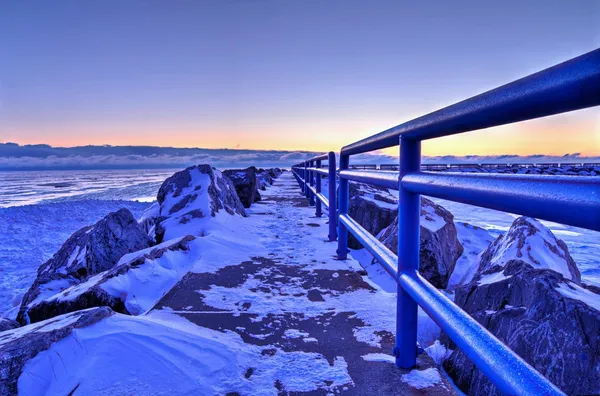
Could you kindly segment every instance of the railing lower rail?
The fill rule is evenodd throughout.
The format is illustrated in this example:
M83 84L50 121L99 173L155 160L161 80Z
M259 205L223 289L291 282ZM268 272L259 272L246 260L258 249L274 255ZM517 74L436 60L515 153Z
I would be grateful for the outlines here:
M417 307L421 307L474 363L504 394L540 395L563 394L560 390L419 275L420 225L420 195L424 194L458 202L510 212L600 231L600 182L591 178L572 176L550 176L425 172L421 171L421 141L600 105L600 48L550 68L343 147L340 152L338 178L338 257L346 260L348 251L348 232L352 233L397 282L397 322L394 352L397 367L410 368L415 366L417 349ZM350 180L398 190L398 257L348 215L348 184ZM363 170L350 169L350 156L399 145L398 172L374 170L372 166L360 166ZM294 172L303 191L320 201L319 183L316 189L312 188L314 174L318 183L323 172L319 161L323 155L293 166ZM329 199L335 196L335 159L328 162ZM330 205L328 214L336 213ZM330 216L330 227L334 222Z

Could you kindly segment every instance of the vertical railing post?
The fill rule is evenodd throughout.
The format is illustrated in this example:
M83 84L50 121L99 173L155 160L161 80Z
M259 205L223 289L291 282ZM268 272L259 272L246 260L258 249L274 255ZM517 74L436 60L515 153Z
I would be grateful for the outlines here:
M309 206L314 206L315 204L315 197L313 192L310 188L309 191L309 197L308 195L309 201ZM314 187L314 178L313 171L309 170L308 173L309 183L310 187ZM310 168L314 167L314 161L309 161L308 163Z
M307 165L307 161L303 162L304 176L303 175L304 183L304 189L305 197L308 198L310 193L308 186L308 178Z
M408 173L420 171L421 153L421 142L400 137L400 149L398 225L398 275L404 272L413 273L419 270L420 236L420 195L409 192L402 188L401 181L403 176ZM398 285L397 290L397 305L396 342L393 353L396 358L396 366L405 369L414 367L416 363L417 347L417 327L418 307L415 301Z
M337 238L337 215L336 182L336 160L335 153L329 151L328 156L328 192L329 206L328 210L329 224L329 241L335 241Z
M338 221L338 244L337 255L340 260L344 260L347 258L348 246L348 230L342 223ZM339 180L339 216L344 215L348 213L349 187L347 179L340 177ZM349 156L347 155L340 154L340 164L339 166L340 172L349 168Z
M305 194L304 177L304 171L302 167L302 164L298 164L298 169L297 167L298 175L300 180L299 181L301 185L301 192L303 196Z
M315 202L316 206L316 214L315 212L316 217L321 217L322 215L322 204L321 200L317 197L314 198L316 198ZM321 180L322 178L320 173L316 172L315 171L316 185L316 190L317 194L321 194ZM316 160L316 165L314 166L320 170L322 163L323 162L319 159L320 160Z

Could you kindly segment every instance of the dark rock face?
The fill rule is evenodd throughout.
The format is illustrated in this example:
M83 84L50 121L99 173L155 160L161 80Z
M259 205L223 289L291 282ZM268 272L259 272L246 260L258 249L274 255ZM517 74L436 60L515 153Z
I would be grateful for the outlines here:
M349 182L349 199L348 214L364 228L370 233L375 236L385 228L391 224L397 216L397 197L393 195L387 190L362 183ZM348 246L353 249L359 249L363 247L352 234L349 234Z
M8 319L4 318L0 318L0 332L1 332L19 327L19 323L15 321Z
M435 288L445 289L458 259L463 254L463 248L457 237L457 233L452 214L444 208L427 199L422 197L421 202L420 253L420 272ZM392 224L386 228L378 235L378 239L387 247L396 254L398 250L398 219L396 215Z
M74 329L86 327L98 322L103 319L114 314L107 306L78 312L61 316L39 323L34 324L14 330L10 330L0 333L0 395L18 395L18 381L27 362L41 352L49 349L52 344L69 336Z
M245 208L249 208L251 204L261 199L257 183L257 170L254 166L244 169L236 169L226 170L222 173L232 181L238 196L241 202Z
M107 306L116 312L127 314L137 315L142 312L128 312L125 299L128 293L135 293L135 290L125 290L125 293L110 293L101 286L118 276L127 274L131 271L137 271L145 266L148 260L159 260L166 252L183 251L189 251L189 242L195 240L194 236L188 236L167 246L158 246L151 250L136 256L129 261L117 265L82 284L75 285L62 291L56 298L43 300L29 307L28 314L31 321L33 323L67 313L95 307Z
M533 219L519 218L514 222L509 231L494 242L483 255L479 269L470 283L456 289L455 303L469 314L548 379L568 394L600 394L600 289L580 284L578 273L566 247L559 243L548 229ZM462 391L472 395L493 395L499 393L491 383L460 350L455 350L443 365ZM445 334L442 341L454 347ZM549 246L553 239L555 246Z
M38 275L32 286L24 296L17 319L20 324L30 324L27 310L34 300L50 296L87 279L91 276L112 268L124 254L150 247L151 240L127 209L122 209L116 212L111 213L94 225L79 230L68 239L54 256L38 269Z

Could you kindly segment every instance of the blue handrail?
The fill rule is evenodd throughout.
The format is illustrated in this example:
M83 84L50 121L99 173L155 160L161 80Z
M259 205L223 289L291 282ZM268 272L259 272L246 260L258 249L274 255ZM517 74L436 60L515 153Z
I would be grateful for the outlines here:
M336 157L334 152L329 153L317 156L298 164L292 166L292 171L302 191L309 200L309 206L316 206L316 217L322 217L322 205L328 208L329 228L329 241L335 241L337 238L337 222L336 199ZM322 194L322 175L328 176L328 198ZM322 161L328 161L328 170L321 169Z
M424 279L419 273L420 225L420 198L421 194L600 231L600 183L593 178L572 176L549 176L490 174L463 174L421 171L421 141L471 131L572 111L600 105L600 48L550 68L343 147L339 157L338 238L338 258L346 260L348 251L348 232L352 233L398 283L396 340L394 351L397 367L410 368L415 367L417 348L417 308L421 307L492 382L505 394L547 395L562 394L560 390ZM348 215L348 184L351 180L399 190L398 223L398 257ZM399 172L389 172L349 170L350 156L399 145ZM320 156L293 166L294 172L303 191L319 197L318 192L310 188L314 175L320 173L320 167L313 167L314 162L325 157ZM329 160L329 200L335 196L335 161ZM336 211L329 207L330 226L336 222L330 216Z

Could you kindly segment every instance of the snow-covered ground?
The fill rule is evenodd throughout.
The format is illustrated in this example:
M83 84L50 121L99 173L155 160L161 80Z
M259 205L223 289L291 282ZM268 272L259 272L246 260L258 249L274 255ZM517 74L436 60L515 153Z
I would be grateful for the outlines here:
M269 193L289 198L289 174L288 182L273 186L263 196L263 201L248 210L248 217L224 214L202 220L219 223L205 235L196 239L190 251L194 256L185 268L175 267L183 260L169 258L170 270L190 271L188 280L203 274L216 277L225 267L236 268L243 275L237 284L226 276L197 291L194 283L181 282L179 289L188 288L192 295L186 302L192 305L179 311L168 303L182 303L178 298L161 300L163 304L148 312L147 308L162 299L165 291L160 287L153 293L156 280L135 286L127 277L127 288L116 294L133 293L143 287L148 294L134 316L116 314L99 320L91 325L78 327L27 362L18 380L19 393L31 395L58 394L228 394L275 395L284 392L313 392L320 390L333 394L356 386L356 366L383 369L378 363L396 370L382 349L385 340L395 329L394 304L396 295L382 290L368 279L357 274L361 266L354 260L338 261L335 255L335 243L326 241L327 217L315 218L313 208L299 207L286 200L268 200ZM263 330L259 332L261 342L251 342L245 337L255 334L244 328L209 328L194 318L217 315L247 318L247 327L264 322L274 333L283 328L284 341L261 343L275 334ZM399 378L405 388L441 391L448 390L447 382L436 367L421 364L419 368L405 373ZM12 342L27 331L49 332L75 323L81 311L5 332L0 337L0 345ZM327 327L346 317L350 332L346 341L339 340L341 346L357 343L365 350L352 360L357 347L335 348L333 356L328 356L331 341ZM251 262L254 256L272 257L273 264ZM354 280L329 288L328 284L342 279ZM125 286L122 277L114 278L117 287ZM123 256L123 262L144 251ZM320 299L309 298L309 290L318 294ZM317 283L303 284L307 279L316 279ZM243 265L253 267L244 274ZM203 311L197 309L199 301L204 305ZM286 320L295 325L285 329ZM278 267L284 276L273 273ZM428 328L420 320L420 330ZM300 347L292 348L294 342L300 342ZM169 280L174 277L168 275L159 277ZM77 295L77 290L71 290L70 296ZM307 326L313 320L316 327ZM334 325L329 330L340 331Z

